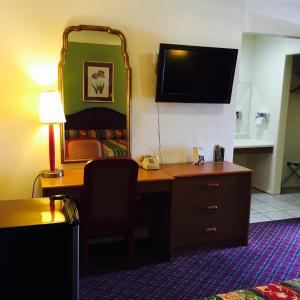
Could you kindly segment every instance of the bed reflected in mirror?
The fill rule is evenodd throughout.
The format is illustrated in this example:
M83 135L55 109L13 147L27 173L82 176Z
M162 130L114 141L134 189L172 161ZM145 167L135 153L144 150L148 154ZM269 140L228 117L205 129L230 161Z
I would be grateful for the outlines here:
M62 162L80 162L100 157L125 157L130 156L130 119L129 121L131 78L131 72L126 46L125 36L118 30L103 26L80 25L68 27L64 32L63 39L63 45L59 67L59 80L66 118L66 123L61 126L61 152Z

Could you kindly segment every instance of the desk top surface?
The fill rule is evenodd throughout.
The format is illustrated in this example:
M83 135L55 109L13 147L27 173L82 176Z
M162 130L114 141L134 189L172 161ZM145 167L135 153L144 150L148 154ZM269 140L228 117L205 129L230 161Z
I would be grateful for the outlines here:
M64 205L62 200L56 200L51 202L48 198L30 198L32 199L10 200L4 200L0 201L0 228L12 228L24 226L42 225L47 224L60 223L64 223L68 221L68 219L62 210Z
M52 188L73 187L79 187L83 186L84 172L84 168L76 168L72 169L64 169L64 176L57 178L45 178L41 177L41 185L42 189ZM154 182L171 181L174 179L171 175L161 170L145 170L140 168L138 175L138 183Z
M180 177L201 176L209 176L225 174L251 173L253 171L246 168L235 164L230 162L222 162L218 163L210 162L205 162L204 164L200 164L196 165L192 163L183 163L171 164L161 165L161 170L176 178Z
M229 162L219 163L213 163L207 162L203 164L197 165L190 163L166 164L161 166L161 170L145 170L141 168L139 169L138 178L138 183L140 184L150 182L158 182L171 181L175 179L173 178L192 176L204 176L226 174L248 173L252 172L251 170L237 165ZM83 187L83 171L84 171L83 167L79 167L81 168L67 169L64 170L64 176L59 178L41 178L41 189L57 188Z

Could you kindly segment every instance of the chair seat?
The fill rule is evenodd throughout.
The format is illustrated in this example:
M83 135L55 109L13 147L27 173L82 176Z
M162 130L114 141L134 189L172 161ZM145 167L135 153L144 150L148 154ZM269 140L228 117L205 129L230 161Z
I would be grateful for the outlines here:
M102 152L101 148L101 144L99 141L91 139L80 139L76 140L72 140L68 141L67 146L68 159L74 160L79 159L94 159L100 157L101 157L101 152Z

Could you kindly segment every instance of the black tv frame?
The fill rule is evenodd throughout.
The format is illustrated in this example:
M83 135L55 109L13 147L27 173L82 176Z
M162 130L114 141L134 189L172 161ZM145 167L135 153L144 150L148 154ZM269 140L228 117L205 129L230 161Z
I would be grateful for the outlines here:
M211 47L199 46L181 45L175 44L167 44L161 43L159 49L159 53L157 67L157 78L156 91L155 102L168 102L191 103L214 103L229 104L231 100L232 88L233 84L237 58L238 54L238 49L228 48ZM228 57L232 60L231 63L232 67L228 75L227 90L225 94L213 94L207 95L199 93L200 94L176 93L168 93L164 91L164 86L165 68L165 64L166 54L167 50L174 50L197 51L203 51L201 52L210 51L219 52L223 55L228 54Z

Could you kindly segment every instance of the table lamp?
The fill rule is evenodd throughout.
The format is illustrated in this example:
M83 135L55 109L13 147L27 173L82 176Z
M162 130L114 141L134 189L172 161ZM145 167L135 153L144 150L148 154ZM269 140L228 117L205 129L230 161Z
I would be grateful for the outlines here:
M66 121L61 100L60 95L58 91L46 91L40 93L39 114L39 119L41 123L45 123L49 124L49 154L50 170L42 170L42 177L63 177L63 170L55 169L55 145L54 128L54 124L67 122Z

